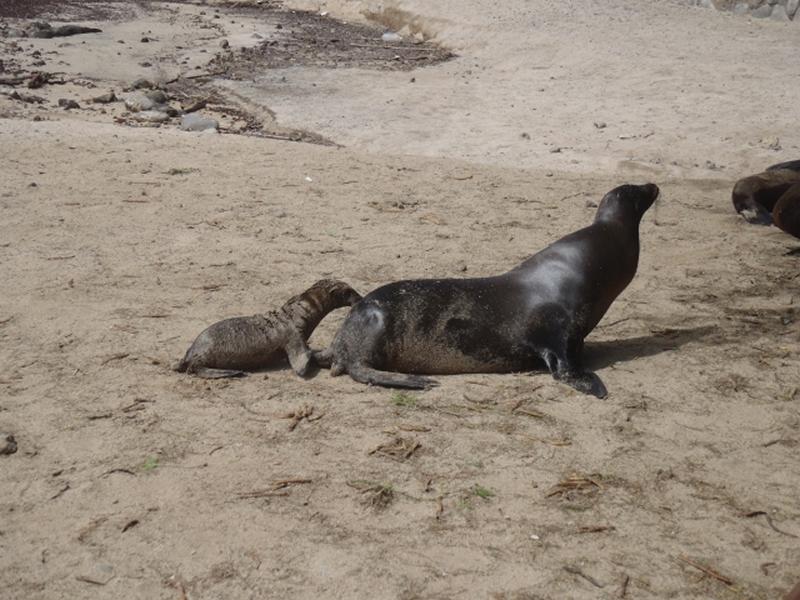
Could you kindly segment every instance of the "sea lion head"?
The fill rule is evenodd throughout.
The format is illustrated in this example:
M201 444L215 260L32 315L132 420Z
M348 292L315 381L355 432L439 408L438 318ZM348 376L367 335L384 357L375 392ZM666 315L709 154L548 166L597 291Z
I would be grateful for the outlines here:
M660 192L657 185L650 183L642 185L625 184L615 188L604 196L599 206L595 220L613 220L626 217L632 217L638 222L658 197Z
M328 298L327 304L336 307L351 306L361 299L361 295L345 282L333 279L325 279L317 281L306 293L319 299Z

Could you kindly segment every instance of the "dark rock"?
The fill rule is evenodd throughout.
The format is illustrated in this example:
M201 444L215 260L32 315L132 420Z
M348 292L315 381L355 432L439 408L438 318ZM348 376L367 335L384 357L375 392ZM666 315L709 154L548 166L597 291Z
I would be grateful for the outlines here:
M230 47L230 44L228 40L224 39L223 39L220 44L220 46L221 48L226 49Z
M61 98L62 99L58 99L58 106L62 107L66 110L75 109L80 109L80 105L74 100Z
M13 454L17 452L18 446L14 436L8 433L0 433L0 455L9 455Z
M156 86L150 81L144 78L141 78L136 80L131 84L130 89L136 90L141 89L154 89Z
M95 28L69 24L53 28L48 22L32 22L27 30L27 35L32 38L48 39L55 37L64 37L81 34L102 32L102 30Z
M36 72L33 76L29 81L27 85L28 89L37 89L42 87L50 81L51 77L51 73L41 72Z
M36 95L20 93L15 90L9 97L13 99L19 100L23 102L41 104L45 102L45 99Z
M170 101L168 97L163 91L156 89L144 93L146 97L153 101L154 103L159 104L164 104Z

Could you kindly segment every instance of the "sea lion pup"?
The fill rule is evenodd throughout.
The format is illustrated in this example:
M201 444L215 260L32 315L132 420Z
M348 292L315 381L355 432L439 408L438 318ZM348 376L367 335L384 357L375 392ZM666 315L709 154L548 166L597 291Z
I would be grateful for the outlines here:
M328 349L314 354L320 366L331 366L332 376L346 372L358 382L391 387L422 389L437 383L418 374L441 374L527 371L541 358L555 378L582 392L604 398L608 392L597 375L584 369L581 360L584 340L636 274L639 251L639 222L660 192L655 184L618 186L603 197L592 225L563 237L510 271L495 277L398 281L376 289L354 306Z
M735 209L748 222L752 224L770 225L774 221L771 214L775 206L784 193L795 184L800 183L800 160L779 163L771 166L763 172L740 179L734 186L732 194L732 201Z
M218 378L243 376L245 371L254 370L272 365L285 353L293 370L300 376L307 376L311 363L311 354L306 341L322 319L334 309L352 305L360 300L361 296L346 283L330 279L323 279L314 284L302 294L292 297L278 310L263 314L225 319L210 326L201 333L193 343L180 363L175 367L175 371L193 373L205 378Z

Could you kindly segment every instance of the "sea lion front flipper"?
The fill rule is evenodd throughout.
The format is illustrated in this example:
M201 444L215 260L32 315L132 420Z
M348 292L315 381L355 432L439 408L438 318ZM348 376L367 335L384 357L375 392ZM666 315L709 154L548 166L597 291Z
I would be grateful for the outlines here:
M219 369L207 367L199 367L191 372L201 378L208 379L235 378L248 376L244 371L237 370Z
M296 374L301 377L307 377L311 370L313 363L313 359L312 354L301 334L295 329L291 329L286 343L284 348L291 367Z
M321 350L311 350L312 356L319 367L324 368L331 368L333 360L333 349L329 346L328 348Z
M421 376L390 372L374 369L362 363L348 364L346 369L349 375L357 382L367 384L393 388L418 389L426 389L440 385L437 381Z
M544 351L542 357L555 380L564 382L582 393L592 395L600 399L606 398L608 394L607 389L597 374L583 369L579 358L580 354L579 350L583 344L582 340L574 340L566 343L567 349L560 355L550 348Z
M580 392L594 396L600 399L606 398L608 394L607 389L597 374L589 371L576 374L571 374L561 377L555 377L556 379L564 382Z

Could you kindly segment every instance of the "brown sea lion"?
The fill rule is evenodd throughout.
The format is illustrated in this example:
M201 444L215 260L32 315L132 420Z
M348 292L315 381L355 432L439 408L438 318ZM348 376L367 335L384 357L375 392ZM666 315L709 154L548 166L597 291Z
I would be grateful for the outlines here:
M763 172L743 178L737 181L733 188L732 199L735 210L740 213L745 220L753 224L769 225L773 223L772 213L774 208L783 195L791 187L800 182L800 161L787 161L770 166Z
M210 326L201 333L193 343L180 363L175 367L175 371L193 373L205 378L235 377L245 375L244 371L250 371L274 365L285 353L293 370L302 377L308 374L312 357L306 341L323 318L334 309L352 305L361 299L360 295L344 282L328 279L317 282L302 294L292 297L278 310L263 314L225 319Z
M526 371L542 359L554 377L583 392L602 398L608 394L599 376L582 368L583 341L636 274L639 252L639 222L660 193L656 184L619 186L603 197L592 225L564 237L505 274L492 277L401 281L378 288L354 306L328 349L314 354L321 366L331 366L332 375L347 373L358 382L391 387L421 389L436 382L417 374L441 374Z

